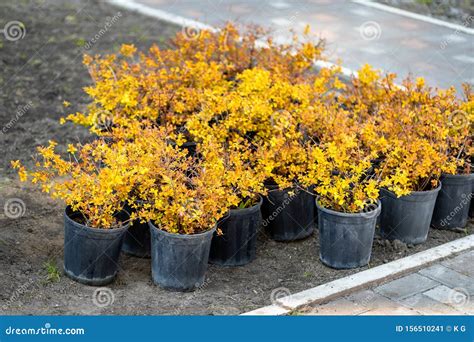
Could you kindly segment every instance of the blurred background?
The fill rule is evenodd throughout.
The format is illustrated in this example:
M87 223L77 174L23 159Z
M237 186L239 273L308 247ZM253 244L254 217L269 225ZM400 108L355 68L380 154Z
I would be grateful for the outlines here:
M461 82L474 83L474 2L470 0L382 0L375 1L321 0L288 1L280 0L194 0L138 0L136 1L112 1L124 4L135 3L164 11L169 14L192 19L215 26L221 25L227 21L232 21L244 24L255 23L272 29L277 39L283 43L290 38L288 30L302 31L308 23L319 37L326 39L327 45L327 57L334 62L340 58L344 66L351 69L358 69L363 63L368 63L384 70L397 73L404 78L409 72L415 76L424 76L430 84L445 88L453 85L460 89Z

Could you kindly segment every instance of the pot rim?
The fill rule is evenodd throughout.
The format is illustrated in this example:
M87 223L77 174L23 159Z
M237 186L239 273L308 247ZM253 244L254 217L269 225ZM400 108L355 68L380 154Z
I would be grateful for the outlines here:
M295 185L282 189L276 184L269 184L264 187L268 189L268 193L280 191L281 192L288 192L294 190L299 190L299 192L305 192L312 195L311 193L303 189L307 189L311 187L304 187L300 185Z
M162 229L155 225L152 221L148 221L148 225L152 228L157 230L158 232L162 233L167 236L182 239L192 239L206 236L207 235L212 234L216 231L217 227L217 223L215 224L213 228L200 233L192 234L190 234L170 233Z
M380 213L382 205L380 200L377 200L377 208L374 209L368 212L351 213L347 213L341 212L326 208L320 205L317 197L315 200L317 208L320 210L329 214L335 215L341 217L359 217L370 218L374 217L372 216L373 214L375 218Z
M464 174L449 174L443 173L442 176L442 178L448 178L457 179L461 178L474 179L474 173Z
M254 211L257 207L260 208L263 202L263 198L260 194L258 195L259 199L258 203L247 208L233 208L229 209L229 214L222 218L221 220L223 221L229 217L231 213L232 214L242 214L246 212Z
M123 209L118 213L125 213L128 217L129 219L127 223L121 227L109 228L96 228L84 225L73 220L69 215L68 210L72 213L74 213L72 210L71 206L68 205L64 211L64 216L69 223L78 228L83 229L87 231L94 232L103 232L104 234L113 233L119 232L128 229L130 225L130 216L129 212L124 209Z
M395 198L400 199L411 197L424 196L428 194L440 192L442 185L442 181L439 181L439 184L437 188L429 190L421 191L413 191L409 194L398 197L396 195L394 192L385 188L381 188L380 191L384 191L386 193L391 197Z

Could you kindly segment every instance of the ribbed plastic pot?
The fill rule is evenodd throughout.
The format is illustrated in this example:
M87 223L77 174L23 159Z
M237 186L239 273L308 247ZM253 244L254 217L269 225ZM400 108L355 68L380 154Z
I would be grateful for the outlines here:
M150 258L151 254L151 246L150 231L149 227L147 223L142 223L138 220L133 222L130 226L125 235L123 243L122 250L126 254L142 258Z
M223 235L218 235L216 231L212 240L209 261L210 263L225 266L240 266L248 264L255 259L256 255L257 232L262 222L261 207L263 199L260 196L260 201L255 205L249 208L241 209L231 209L228 216L217 225Z
M366 212L358 213L344 213L331 210L323 207L316 201L318 212L319 221L320 259L325 265L338 269L346 269L355 268L367 265L370 260L377 218L381 211L381 202Z
M182 234L172 234L158 228L150 221L149 226L151 234L151 254L152 276L154 283L164 288L176 291L191 291L203 285L207 268L209 256L211 241L216 228L203 233L186 235Z
M474 178L474 174L466 174L464 175L443 175L441 179L442 184L442 188L438 195L431 223L434 228L443 229L464 228L467 224L472 194L472 182Z
M64 270L67 276L80 283L89 285L98 286L104 285L112 282L118 271L118 263L124 235L129 226L129 222L121 228L104 229L88 227L79 223L74 220L79 214L72 211L68 206L65 211L64 240ZM128 212L122 211L117 215L122 221L126 221L130 218Z
M313 232L315 224L315 213L314 196L305 191L297 189L291 189L279 190L277 186L267 186L269 190L268 195L264 198L262 206L262 224L266 229L269 235L273 240L280 241L292 241L302 239L310 236ZM296 193L292 196L288 195L290 190Z
M437 188L429 191L412 192L411 194L397 198L394 193L385 189L381 189L380 194L380 198L382 205L382 209L380 223L381 233L381 237L391 240L397 239L405 243L412 244L419 244L426 241L429 230L435 204L438 194L441 188L441 183Z
M472 194L474 194L474 178L471 183L471 200L469 213L469 217L473 218L474 216L474 200L472 198Z

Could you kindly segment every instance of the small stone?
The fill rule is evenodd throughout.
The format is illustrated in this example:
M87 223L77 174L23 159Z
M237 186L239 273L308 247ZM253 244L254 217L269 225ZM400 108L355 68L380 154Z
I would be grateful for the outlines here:
M451 230L454 232L458 233L467 234L467 229L463 228L452 228Z
M407 247L411 249L412 248L414 248L414 244L408 244Z
M397 239L396 239L392 242L394 250L398 251L402 251L407 249L407 244L406 244L401 241Z
M33 231L33 229L32 228L28 228L27 231L27 232L32 233Z
M65 23L68 24L75 24L77 21L76 17L72 15L69 15L65 17Z

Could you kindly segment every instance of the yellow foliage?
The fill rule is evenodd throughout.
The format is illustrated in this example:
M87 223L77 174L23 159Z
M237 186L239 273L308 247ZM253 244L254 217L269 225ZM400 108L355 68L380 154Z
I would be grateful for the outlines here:
M43 191L63 200L75 210L82 213L87 224L97 228L109 228L118 224L114 216L127 203L133 210L132 219L151 220L170 233L192 234L211 229L228 209L254 204L259 195L265 195L265 182L276 183L281 189L300 187L314 190L322 206L343 212L360 212L371 208L377 202L380 187L387 187L399 196L436 187L442 173L470 173L471 168L474 97L469 87L465 86L465 100L458 99L453 88L444 91L430 89L423 78L405 79L402 86L395 85L396 74L384 74L365 64L349 83L341 81L341 67L313 69L313 60L322 58L323 42L311 43L309 27L305 29L303 39L294 38L290 44L277 45L265 30L255 27L241 32L231 23L216 33L204 30L191 40L182 31L172 40L173 49L161 49L154 45L142 54L132 45L122 44L119 55L85 56L83 61L95 82L83 90L92 98L85 111L70 114L60 122L70 121L88 127L100 138L89 144L67 145L68 156L62 157L55 152L56 142L38 149L40 158L32 170L26 170L18 160L12 162L22 181L29 179L34 183L40 183ZM191 155L185 150L188 143L196 143L196 155Z

